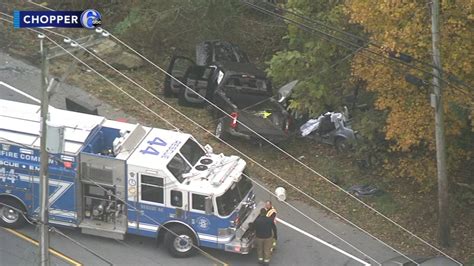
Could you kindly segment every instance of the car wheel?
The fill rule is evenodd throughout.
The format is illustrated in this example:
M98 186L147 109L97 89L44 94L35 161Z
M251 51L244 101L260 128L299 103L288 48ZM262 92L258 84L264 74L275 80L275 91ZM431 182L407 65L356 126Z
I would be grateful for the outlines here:
M22 213L24 210L23 206L15 200L7 198L0 201L0 225L4 227L11 228L19 228L26 224L26 220Z
M194 236L190 230L180 226L176 226L170 228L165 237L165 243L170 254L174 257L180 258L189 257L193 255L196 250L195 246L197 245L196 240Z
M226 132L225 126L224 119L219 119L219 120L216 126L215 133L216 137L222 140L227 140L228 138L228 132Z

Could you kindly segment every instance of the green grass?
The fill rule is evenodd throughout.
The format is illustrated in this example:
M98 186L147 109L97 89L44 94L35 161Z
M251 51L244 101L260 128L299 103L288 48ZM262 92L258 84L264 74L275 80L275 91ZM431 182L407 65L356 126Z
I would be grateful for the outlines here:
M390 215L396 213L399 209L400 207L398 203L394 201L393 197L389 194L384 192L384 193L379 196L375 196L373 199L374 203L375 201L376 209L378 210L382 213L386 215Z
M468 266L474 266L474 255L472 256L468 259L468 260L465 265Z

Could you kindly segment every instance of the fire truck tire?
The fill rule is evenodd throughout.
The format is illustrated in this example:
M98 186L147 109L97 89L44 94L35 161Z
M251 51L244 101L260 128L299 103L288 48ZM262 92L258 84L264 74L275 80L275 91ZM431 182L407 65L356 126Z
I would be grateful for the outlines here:
M189 257L195 254L196 250L195 246L197 245L196 239L193 233L188 229L181 226L173 226L168 229L174 233L174 234L168 231L165 236L165 244L170 254L174 257L180 258Z
M13 229L19 228L25 225L26 221L25 217L23 216L22 211L24 214L24 207L16 200L9 198L0 199L0 226L10 228L15 228ZM22 212L17 211L19 210Z

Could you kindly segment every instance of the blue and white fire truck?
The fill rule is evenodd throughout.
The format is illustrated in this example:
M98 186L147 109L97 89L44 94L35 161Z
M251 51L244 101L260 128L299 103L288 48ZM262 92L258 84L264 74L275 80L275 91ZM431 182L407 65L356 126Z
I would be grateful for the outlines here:
M244 254L249 252L254 238L248 228L258 213L252 183L245 175L246 162L239 157L213 153L211 146L202 146L189 134L110 120L103 117L50 108L49 124L59 126L64 138L62 153L49 154L49 224L76 227L84 233L123 240L126 234L134 234L163 240L171 254L177 257L190 256L195 249L192 245L209 247ZM37 220L39 211L40 129L39 106L0 99L0 226L17 228L25 224L26 219Z

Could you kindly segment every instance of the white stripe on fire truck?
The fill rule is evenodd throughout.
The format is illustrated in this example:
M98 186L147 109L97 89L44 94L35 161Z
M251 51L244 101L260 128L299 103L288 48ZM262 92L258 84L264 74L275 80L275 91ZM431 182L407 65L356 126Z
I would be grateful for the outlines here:
M154 225L140 222L139 224L139 228L138 229L141 230L153 232L157 232L159 226ZM210 235L206 234L198 233L198 235L199 239L208 242L217 242L217 236ZM128 222L128 227L130 228L137 229L137 224L136 222ZM227 243L228 241L224 242Z

